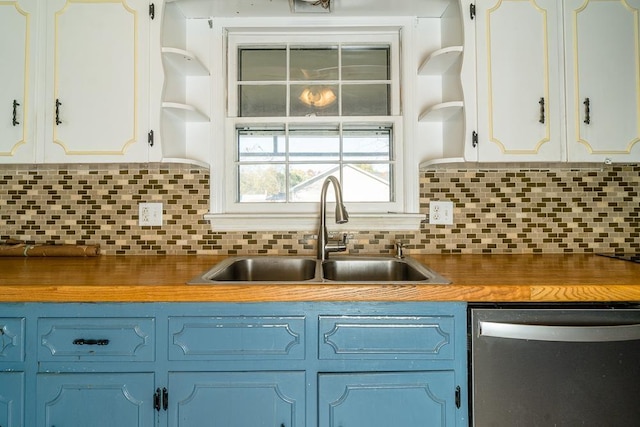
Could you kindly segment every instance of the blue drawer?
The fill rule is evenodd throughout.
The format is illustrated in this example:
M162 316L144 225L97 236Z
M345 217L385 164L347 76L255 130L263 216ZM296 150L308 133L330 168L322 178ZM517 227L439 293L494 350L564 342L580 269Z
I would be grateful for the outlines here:
M169 317L169 360L264 360L279 359L300 360L304 359L305 353L304 346L305 316L223 316L219 317Z
M80 318L38 318L38 335L39 339L38 356L38 361L61 361L65 360L104 361L153 361L155 357L155 318Z
M425 359L452 360L454 356L454 316L336 316L324 315L319 317L319 359Z
M0 361L7 362L19 362L24 361L24 357L25 353L24 348L24 329L25 319L19 317L17 318L0 318Z

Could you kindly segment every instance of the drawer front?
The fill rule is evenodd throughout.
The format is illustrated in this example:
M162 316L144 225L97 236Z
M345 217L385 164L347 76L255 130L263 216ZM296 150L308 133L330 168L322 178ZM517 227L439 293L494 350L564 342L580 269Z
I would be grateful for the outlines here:
M38 318L38 335L39 339L38 360L43 361L61 361L65 360L84 361L153 361L155 357L155 320L151 318L80 318Z
M425 359L452 360L454 356L454 316L319 316L319 359Z
M0 318L0 362L23 362L25 353L24 348L24 330L25 318Z
M305 316L224 316L220 317L169 317L169 360L266 360L279 359L300 360L304 359L305 353L304 346Z

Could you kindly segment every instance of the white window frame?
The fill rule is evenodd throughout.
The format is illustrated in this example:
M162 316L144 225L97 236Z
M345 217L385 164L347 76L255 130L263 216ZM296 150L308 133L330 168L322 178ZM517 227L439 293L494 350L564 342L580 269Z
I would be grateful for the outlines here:
M401 18L402 24L396 22L383 25L353 25L353 21L329 28L309 22L307 26L291 29L276 19L271 24L276 26L265 28L263 20L260 25L240 25L232 19L233 25L220 25L221 56L224 60L219 70L225 77L217 87L220 96L213 95L219 101L211 110L218 113L216 123L224 128L224 141L214 140L211 179L211 212L204 217L211 222L213 230L224 231L316 231L318 219L318 203L236 203L237 169L235 165L236 127L243 124L274 123L304 124L326 122L336 123L335 117L319 117L315 118L297 117L279 118L237 117L236 83L238 46L252 44L259 40L275 44L317 41L319 35L326 37L328 42L347 42L364 43L369 36L372 44L385 43L391 45L391 71L392 91L390 116L339 117L343 123L356 122L373 122L391 124L393 128L394 190L395 201L387 203L345 203L350 214L350 223L342 225L339 229L360 230L397 230L418 229L423 215L418 214L418 166L412 162L412 148L404 142L411 133L406 130L406 121L413 122L405 115L403 87L404 81L414 78L407 75L406 52L401 45L404 40L404 30L410 23L411 19ZM309 35L299 36L300 31L306 31ZM213 135L222 135L218 129Z

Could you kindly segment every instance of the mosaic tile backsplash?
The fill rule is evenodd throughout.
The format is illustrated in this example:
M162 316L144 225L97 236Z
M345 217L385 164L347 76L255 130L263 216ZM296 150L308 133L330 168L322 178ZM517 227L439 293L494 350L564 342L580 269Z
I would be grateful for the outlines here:
M274 232L215 232L203 218L209 207L209 171L194 165L155 164L0 166L0 239L18 239L30 243L99 244L103 255L165 254L170 255L205 254L217 255L270 254L315 255L315 236L308 231ZM455 225L432 225L424 222L419 230L401 232L380 230L349 232L352 236L348 244L350 253L385 254L392 252L394 241L403 241L409 253L546 253L623 251L640 251L640 165L614 165L600 167L572 169L568 166L556 168L506 169L436 169L422 172L420 180L420 207L426 218L431 200L453 200ZM164 202L164 226L138 226L138 206L139 202Z

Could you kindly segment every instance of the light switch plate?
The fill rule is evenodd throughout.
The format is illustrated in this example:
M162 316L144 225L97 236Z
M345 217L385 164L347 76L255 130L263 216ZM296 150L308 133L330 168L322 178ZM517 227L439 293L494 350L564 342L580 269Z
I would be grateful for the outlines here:
M429 216L429 220L430 224L434 224L453 225L453 201L431 201L429 205L430 212Z
M163 203L139 203L139 226L162 226L163 218Z

